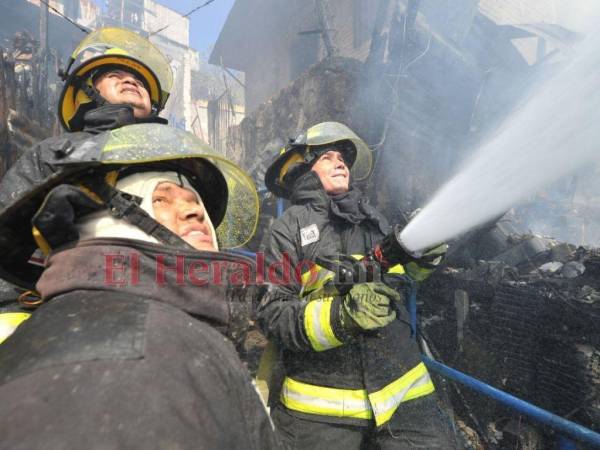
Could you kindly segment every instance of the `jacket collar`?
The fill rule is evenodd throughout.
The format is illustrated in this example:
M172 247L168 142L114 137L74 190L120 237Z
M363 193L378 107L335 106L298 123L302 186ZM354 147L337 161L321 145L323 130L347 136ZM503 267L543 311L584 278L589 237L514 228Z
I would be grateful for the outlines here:
M310 204L314 207L322 209L330 209L331 197L326 192L318 176L313 171L309 171L297 179L294 185L293 192L290 199L293 204Z
M310 171L297 179L290 199L292 203L300 205L309 204L317 210L326 211L329 216L348 223L357 223L349 219L333 201L332 197L327 194L318 176L314 172ZM367 197L358 191L353 197L359 203L358 207L365 219L375 224L383 234L387 233L387 222L375 209L369 202ZM355 186L350 189L357 189Z
M203 318L218 325L227 325L230 320L230 306L227 302L242 293L252 281L254 272L252 260L237 254L225 252L205 252L179 249L163 245L125 239L110 238L106 239L91 239L66 246L52 253L47 259L45 269L35 286L45 302L59 295L78 290L89 291L107 291L121 294L126 293L144 299L149 299L168 304L195 316Z
M157 116L153 116L143 119L135 119L133 109L130 105L118 104L107 104L91 110L85 113L84 118L84 124L83 131L92 134L98 134L105 131L120 128L120 127L137 123L157 123L166 124L167 120Z

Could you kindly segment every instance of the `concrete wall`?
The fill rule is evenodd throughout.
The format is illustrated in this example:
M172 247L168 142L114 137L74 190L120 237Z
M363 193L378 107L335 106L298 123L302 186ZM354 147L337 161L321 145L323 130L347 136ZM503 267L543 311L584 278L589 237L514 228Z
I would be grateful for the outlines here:
M250 170L262 159L271 160L272 152L279 150L288 139L296 137L302 130L316 123L329 120L345 122L360 135L368 133L360 110L354 102L355 94L365 75L363 65L354 59L336 58L313 66L305 73L270 100L248 115L240 124L243 152L243 165Z
M325 52L321 36L317 34L304 34L320 27L313 1L299 0L289 0L285 11L280 11L276 5L268 9L273 11L274 16L269 19L269 26L262 29L253 29L254 48L260 49L256 56L246 68L246 107L248 111L253 111L262 103L277 95L281 89L287 86L313 64L324 58ZM337 56L348 57L364 60L368 54L369 42L364 40L357 48L355 44L355 36L356 27L372 24L378 2L358 2L358 0L322 0L331 40ZM355 18L354 12L357 3L362 3L361 15L359 20ZM277 0L267 0L273 4Z
M189 19L182 17L179 13L151 0L144 0L144 20L143 27L145 31L153 32L168 25L170 25L159 33L163 37L184 46L189 46Z

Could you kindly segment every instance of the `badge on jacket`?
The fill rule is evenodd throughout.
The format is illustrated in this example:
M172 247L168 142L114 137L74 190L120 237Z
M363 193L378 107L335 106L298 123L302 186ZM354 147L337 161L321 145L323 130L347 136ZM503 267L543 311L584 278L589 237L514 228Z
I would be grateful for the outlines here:
M303 247L307 245L315 242L319 240L319 231L316 224L312 224L308 226L300 229L301 241L301 246Z

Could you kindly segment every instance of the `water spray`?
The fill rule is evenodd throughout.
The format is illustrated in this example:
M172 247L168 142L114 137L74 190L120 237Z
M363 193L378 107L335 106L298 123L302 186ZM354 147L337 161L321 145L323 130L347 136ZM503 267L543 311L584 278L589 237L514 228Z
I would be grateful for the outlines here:
M409 255L418 256L423 250L453 238L495 217L546 185L576 170L586 164L596 163L600 154L600 33L596 31L578 46L575 57L507 119L498 132L487 141L461 171L437 192L419 214L400 232L394 235L399 246Z

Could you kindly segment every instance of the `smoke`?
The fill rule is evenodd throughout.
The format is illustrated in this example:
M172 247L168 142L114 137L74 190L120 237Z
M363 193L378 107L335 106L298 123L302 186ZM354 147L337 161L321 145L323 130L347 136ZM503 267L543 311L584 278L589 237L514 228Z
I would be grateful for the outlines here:
M600 3L596 0L579 0L575 1L569 0L555 0L556 5L555 8L557 19L564 27L570 30L586 34L592 31L597 25L600 18Z

